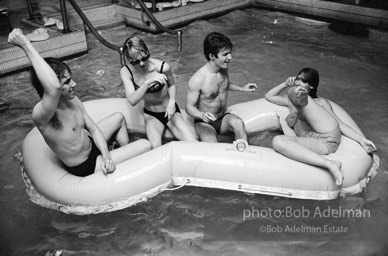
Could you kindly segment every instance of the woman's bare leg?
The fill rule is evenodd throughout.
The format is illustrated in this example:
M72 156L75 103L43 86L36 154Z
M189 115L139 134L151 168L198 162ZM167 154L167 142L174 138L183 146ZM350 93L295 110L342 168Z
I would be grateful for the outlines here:
M333 161L321 156L326 153L326 146L321 142L315 139L311 138L306 138L292 137L284 135L280 135L274 137L272 144L274 149L278 152L291 159L308 164L317 166L325 168L329 170L335 181L338 186L342 184L343 178L342 172L340 171L341 167L341 162L336 160Z
M197 141L196 137L190 129L188 125L180 113L175 113L172 118L171 118L167 124L168 127L173 134L178 140L183 141Z
M146 132L148 140L151 142L152 148L154 148L158 147L162 145L162 136L165 128L163 124L158 120L154 117L147 114L145 114L145 120Z

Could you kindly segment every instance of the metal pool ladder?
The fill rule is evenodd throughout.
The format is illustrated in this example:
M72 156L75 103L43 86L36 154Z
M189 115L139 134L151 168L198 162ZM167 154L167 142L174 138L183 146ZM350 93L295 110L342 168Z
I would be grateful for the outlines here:
M86 16L81 9L74 0L67 0L71 5L77 13L87 27L99 42L105 46L115 51L117 51L120 55L120 61L122 66L126 65L123 51L123 47L113 44L109 42L100 35ZM162 25L147 8L142 0L137 0L141 8L142 12L144 11L154 24L157 26L160 31L168 33L177 36L178 42L178 51L182 50L182 30L175 31L167 28ZM65 0L60 0L60 5L63 24L64 26L63 33L70 33L68 18L67 17L66 5ZM33 13L31 0L27 0L28 9L30 13L30 16L33 20L35 14L37 13ZM117 0L111 1L116 4Z

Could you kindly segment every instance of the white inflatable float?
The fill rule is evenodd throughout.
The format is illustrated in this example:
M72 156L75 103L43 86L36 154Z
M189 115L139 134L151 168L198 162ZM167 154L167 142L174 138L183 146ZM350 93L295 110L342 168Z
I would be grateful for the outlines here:
M86 177L78 177L68 173L54 154L44 141L38 130L34 128L26 137L22 146L23 163L22 174L28 187L27 191L32 201L44 207L51 208L74 214L87 214L114 211L125 208L145 200L173 186L196 186L303 199L330 200L342 195L359 193L366 185L369 179L375 175L379 164L377 155L371 156L364 151L359 144L343 136L342 141L336 153L326 157L341 160L344 180L341 190L336 186L332 177L327 170L291 160L269 148L247 145L243 143L232 144L224 143L182 142L174 141L117 165L116 172L107 176L99 172ZM248 133L270 129L280 129L278 114L288 109L270 103L264 99L252 101L238 104L230 107L230 111L242 117L246 125ZM128 128L133 130L144 131L144 120L141 106L131 107L125 98L104 99L85 102L85 107L92 118L97 121L116 111L122 112L126 116ZM361 131L350 116L336 104L332 103L335 112L344 121L355 129Z

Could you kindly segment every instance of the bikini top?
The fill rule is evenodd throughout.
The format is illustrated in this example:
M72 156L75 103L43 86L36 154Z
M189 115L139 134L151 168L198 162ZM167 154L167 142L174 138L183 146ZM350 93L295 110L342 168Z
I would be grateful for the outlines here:
M147 89L146 93L155 93L161 91L164 86L164 84L160 84L158 81L156 84L151 87ZM133 74L129 67L126 64L125 68L126 67L130 73L132 82L135 88L136 91L139 87L135 82L134 79ZM162 73L165 62L163 61L159 72Z

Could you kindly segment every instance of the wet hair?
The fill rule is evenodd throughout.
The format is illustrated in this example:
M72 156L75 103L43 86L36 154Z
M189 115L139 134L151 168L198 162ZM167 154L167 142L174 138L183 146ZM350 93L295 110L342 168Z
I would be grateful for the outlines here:
M58 78L59 79L63 77L66 71L71 75L72 73L69 67L63 62L55 58L49 57L44 59L47 63L52 69L55 73ZM44 89L38 77L34 68L32 68L30 72L30 79L33 86L36 90L40 98L42 98L44 93Z
M218 54L218 53L223 50L232 50L233 46L229 38L222 34L217 32L210 32L212 33L208 34L204 40L203 46L204 54L206 58L209 62L210 58L209 54L213 54L216 58Z
M317 91L319 83L319 75L318 71L312 68L303 68L300 72L299 70L298 76L302 74L303 74L303 77L312 88L310 89L309 94L312 98L318 98L317 93Z
M140 57L146 56L150 54L148 48L143 40L136 36L135 36L127 38L124 42L123 49L123 51L126 57L130 60L135 60L139 58Z

